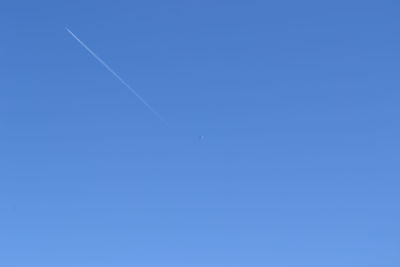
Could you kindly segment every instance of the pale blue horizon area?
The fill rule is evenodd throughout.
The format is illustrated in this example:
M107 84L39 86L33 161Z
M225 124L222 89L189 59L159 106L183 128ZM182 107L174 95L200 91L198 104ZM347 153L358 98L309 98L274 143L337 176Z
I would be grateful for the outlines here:
M6 1L0 8L0 266L11 267L115 267L374 267L400 267L399 162L400 158L399 121L400 4L396 1L219 1L125 1L39 1ZM168 122L166 126L66 31L65 26L69 28L129 84Z

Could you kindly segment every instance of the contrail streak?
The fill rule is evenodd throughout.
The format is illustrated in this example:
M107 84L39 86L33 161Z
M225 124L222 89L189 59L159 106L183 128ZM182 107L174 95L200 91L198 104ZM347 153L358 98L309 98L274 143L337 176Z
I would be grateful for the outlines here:
M110 66L106 63L95 53L82 41L70 30L66 27L66 31L81 45L101 64L116 78L127 88L156 116L164 123L168 125L168 124L158 112L153 108L138 94L134 88L133 88L118 75Z

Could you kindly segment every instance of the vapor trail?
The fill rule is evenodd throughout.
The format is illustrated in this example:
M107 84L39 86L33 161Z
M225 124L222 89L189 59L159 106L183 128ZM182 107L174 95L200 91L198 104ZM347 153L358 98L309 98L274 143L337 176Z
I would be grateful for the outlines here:
M147 107L150 111L160 119L163 123L167 124L167 123L159 113L153 108L138 94L134 88L133 88L118 75L110 66L106 63L95 53L82 41L71 31L66 27L66 31L80 44L101 64L116 78L127 88Z

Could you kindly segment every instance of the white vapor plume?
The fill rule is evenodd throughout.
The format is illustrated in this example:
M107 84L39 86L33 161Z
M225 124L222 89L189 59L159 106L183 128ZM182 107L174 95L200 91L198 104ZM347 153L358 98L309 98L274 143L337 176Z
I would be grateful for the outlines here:
M118 75L110 66L106 63L95 53L82 41L70 30L66 27L66 31L81 45L101 64L116 78L127 88L147 107L150 111L160 119L163 123L167 124L167 123L156 110L152 107L138 94L134 88L133 88Z

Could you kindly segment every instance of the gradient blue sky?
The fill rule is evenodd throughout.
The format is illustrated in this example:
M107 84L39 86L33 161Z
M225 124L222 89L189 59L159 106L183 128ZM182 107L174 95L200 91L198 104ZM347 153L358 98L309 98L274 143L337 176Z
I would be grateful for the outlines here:
M3 1L0 12L0 267L103 267L107 266L176 267L322 267L400 267L400 215L399 211L400 167L399 117L400 5L398 1L222 1L218 0L192 1ZM108 63L149 102L171 125L167 128L65 31L66 25Z

